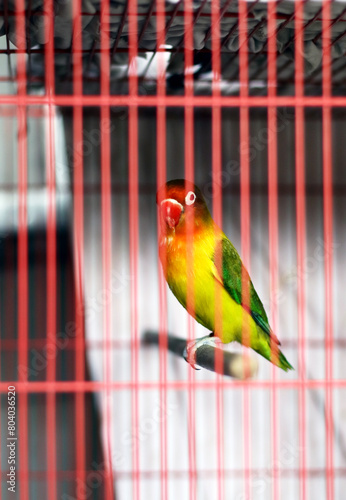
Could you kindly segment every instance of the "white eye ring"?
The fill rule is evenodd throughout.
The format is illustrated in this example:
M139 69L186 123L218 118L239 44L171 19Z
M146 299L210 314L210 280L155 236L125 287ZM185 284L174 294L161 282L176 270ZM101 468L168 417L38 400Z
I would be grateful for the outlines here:
M189 191L186 196L185 198L185 202L187 206L193 205L196 199L196 196L194 192L193 191Z

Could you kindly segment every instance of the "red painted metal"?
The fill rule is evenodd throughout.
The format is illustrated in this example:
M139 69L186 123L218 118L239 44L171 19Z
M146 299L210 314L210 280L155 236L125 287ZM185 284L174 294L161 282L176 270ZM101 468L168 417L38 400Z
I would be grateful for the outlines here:
M27 132L26 110L24 106L18 105L17 110L19 154L18 159L18 197L19 201L18 220L18 379L24 384L28 384L28 258L28 238L27 215ZM20 487L20 500L27 500L29 496L28 471L29 467L28 456L28 393L19 394L18 403L18 411L19 421L18 430L21 437L19 441L19 451L20 469L22 476ZM17 99L26 95L26 67L24 54L19 54L17 60ZM16 33L25 33L25 5L23 0L16 0ZM25 37L18 37L18 44L20 48L25 49ZM6 393L7 388L10 384L6 384Z
M83 106L75 106L73 110L73 141L74 145L73 170L73 196L74 200L73 211L73 252L75 275L75 321L76 331L75 354L75 381L81 381L85 379L85 373L84 306L83 302L84 290L84 209L83 168L83 157L80 153L83 149ZM86 474L85 417L85 394L81 392L75 394L75 421L76 437L75 441L76 451L76 485L85 484ZM83 90L82 75L83 70L81 52L81 15L81 0L76 0L73 4L73 37L72 41L73 51L73 88L74 94L82 94Z
M299 441L301 452L299 456L300 476L300 487L299 491L301 500L307 499L306 464L306 406L305 383L306 379L305 356L305 276L303 272L299 274L297 286L298 322L298 340L299 344L298 369L298 374L302 384L298 393L299 437ZM306 225L305 206L306 202L305 189L305 150L304 139L305 135L304 124L304 109L300 106L295 108L295 161L296 183L296 222L297 244L297 265L299 269L303 269L304 263L306 256ZM303 48L303 1L298 1L295 5L295 61L296 67L295 94L300 97L304 97L304 71Z
M222 177L222 153L221 130L221 109L219 105L212 108L212 182L213 204L213 217L217 225L222 229L222 185L220 181ZM224 482L224 405L223 380L223 376L216 376L216 415L217 435L216 444L217 448L216 452L217 460L217 484L218 498L221 500L225 499ZM215 0L212 4L211 13L212 71L213 71L212 90L212 96L220 96L221 73L220 40L220 2ZM221 289L215 281L215 324L220 336L222 335L222 319L221 300ZM223 354L220 350L220 355L215 357L215 366L221 368L223 364ZM222 269L222 255L219 251L215 263L218 269Z
M160 455L161 477L161 496L162 500L168 500L168 444L166 412L167 404L167 388L166 384L167 380L167 300L166 285L160 262L158 262L158 279L160 303L159 312L160 351L159 370L159 378L163 383L160 389L160 440L161 446ZM157 174L156 176L158 189L165 184L167 179L166 136L166 106L157 107ZM157 18L157 50L165 44L166 34L166 23L164 13L165 4L163 0L156 0L157 10L163 12ZM157 94L164 97L166 92L166 74L164 57L162 52L157 52ZM158 242L160 235L160 226L159 213L158 211L157 227Z
M266 108L269 106L282 107L301 107L305 108L314 107L331 107L340 108L346 107L346 96L338 96L326 95L310 97L312 96L250 96L246 95L236 96L208 96L196 95L194 96L185 94L184 96L171 96L149 95L145 96L133 95L55 95L53 101L56 106L86 106L98 107L117 106L121 107L125 106L132 107L150 107L163 106L175 108L190 108L205 107L209 108L216 106L231 108L255 107ZM45 96L24 94L20 96L2 94L0 97L0 104L28 106L33 105L45 105L49 104L49 99Z
M243 263L251 275L250 266L250 171L249 148L250 144L249 125L249 107L242 107L240 110L240 144L245 145L240 151L240 203L241 225L241 252ZM245 497L251 500L252 496L251 485L251 427L250 390L249 386L244 386L243 393L243 435L244 473L244 485ZM248 63L247 24L247 12L245 0L239 0L239 70L240 96L244 98L248 97L249 73ZM249 285L244 275L242 275L242 302L249 307ZM246 318L244 317L242 329L242 341L245 345L249 345L249 327ZM243 361L245 368L248 361L248 353L244 351L244 357Z
M64 392L68 393L87 392L103 392L108 388L115 390L131 390L137 386L139 390L157 390L163 387L167 387L167 390L186 390L189 386L189 381L185 380L168 380L165 384L160 381L143 381L136 384L132 381L113 381L109 383L92 381L79 381L31 382L29 383L21 381L16 382L16 390L20 393L26 394L31 393L40 393L44 394L52 392ZM335 379L327 381L326 379L309 379L304 381L292 379L290 380L277 380L276 384L278 389L287 390L298 389L302 387L309 388L322 389L326 390L327 387L332 387L338 389L346 388L346 380L342 379ZM272 380L256 380L242 381L226 380L223 382L225 389L241 390L245 387L255 390L260 388L265 389L272 389ZM211 380L196 380L193 385L197 389L215 389L215 382ZM7 393L9 382L0 382L0 393Z
M332 185L333 181L332 176L332 138L331 115L332 111L330 107L324 107L322 113L323 167L323 203L324 235L325 251L324 255L325 271L325 350L326 354L325 361L325 377L327 382L333 382L333 273L333 196ZM333 384L329 384L326 388L325 402L326 450L326 499L331 500L335 498L334 491L334 452L333 407ZM331 96L331 44L330 11L331 7L330 0L326 0L323 4L323 10L322 14L323 20L322 26L323 30L322 44L323 50L323 57L322 61L323 73L322 88L324 97Z
M138 429L139 423L139 370L138 366L139 352L138 309L138 269L139 247L139 229L138 220L139 216L138 177L138 106L132 106L129 111L129 223L130 267L130 273L132 278L131 285L131 337L132 341L131 362L132 362L131 373L133 383L132 398L132 430ZM129 27L130 31L129 42L129 96L130 100L134 101L138 95L137 57L138 51L138 34L137 11L137 4L136 0L129 0ZM135 439L133 443L133 496L134 500L140 500L140 457L139 440Z
M111 289L112 254L112 228L111 205L111 161L110 138L110 107L101 107L100 131L102 139L101 144L101 202L102 246L102 281L103 289L109 293ZM103 302L103 334L104 346L103 350L104 368L103 375L106 386L103 402L103 438L106 468L106 475L105 496L106 500L112 500L114 496L112 455L112 395L110 384L112 379L111 352L106 349L106 344L110 342L112 334L112 304L109 299ZM110 71L109 48L110 44L109 35L109 2L105 0L102 4L100 20L101 24L101 71L100 94L104 96L110 96Z
M56 252L56 195L55 172L55 139L54 128L55 106L51 101L47 108L46 161L48 201L47 218L47 337L47 343L50 347L51 354L47 360L47 381L54 381L56 377L56 364L57 348L55 340L57 335L56 327L57 323L57 293ZM57 500L57 480L56 476L57 464L56 421L56 395L53 393L46 396L47 434L47 472L48 496L53 500ZM45 31L47 39L45 56L46 78L45 87L48 98L55 94L54 63L54 40L50 35L54 29L54 23L53 0L48 0L45 5L48 13L45 18Z
M194 370L188 370L188 445L189 467L189 496L190 500L197 500L197 468L196 445L196 416L195 383L196 383ZM193 78L191 71L193 64L193 28L194 18L191 0L184 0L184 23L185 29L183 41L184 45L184 96L191 101L194 99ZM184 141L185 179L194 183L195 172L194 137L194 108L191 106L184 106ZM186 218L187 243L186 270L190 269L194 266L193 243L193 229L194 223L193 214ZM194 311L195 307L195 284L189 280L187 288L187 306L189 310ZM194 321L190 315L188 318L188 341L195 339L195 326Z
M268 111L268 205L269 239L270 283L270 312L271 326L274 332L277 332L278 320L278 307L277 303L278 289L278 233L279 229L278 220L278 169L277 158L278 154L277 147L277 109L269 106ZM277 369L273 364L272 370L271 411L272 437L272 466L273 482L272 495L274 499L280 498L279 473L280 475L278 455L279 453L278 416L278 397L276 385L276 379ZM276 25L276 2L268 2L268 22L267 26L268 32L268 96L275 96L277 85L277 71L276 67L277 61L276 55L277 35L279 29ZM271 345L272 351L272 357L277 359L277 351Z

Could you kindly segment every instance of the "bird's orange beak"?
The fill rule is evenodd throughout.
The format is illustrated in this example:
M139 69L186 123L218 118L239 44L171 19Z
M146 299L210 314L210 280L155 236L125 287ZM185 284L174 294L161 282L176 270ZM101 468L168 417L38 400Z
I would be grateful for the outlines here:
M175 200L170 198L171 199L166 199L162 201L160 205L161 209L161 215L167 226L171 228L175 228L178 224L180 220L183 211L183 207L180 203Z

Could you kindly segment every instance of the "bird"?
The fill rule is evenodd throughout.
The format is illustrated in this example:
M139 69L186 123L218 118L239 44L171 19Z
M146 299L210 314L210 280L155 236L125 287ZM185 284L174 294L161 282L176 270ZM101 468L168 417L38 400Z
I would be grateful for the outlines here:
M184 358L194 367L193 356L197 348L204 344L226 344L235 341L250 348L286 372L294 369L279 348L280 343L270 326L266 312L237 250L213 219L200 189L193 183L184 179L175 179L167 182L158 189L156 197L159 213L159 256L168 286L182 306L201 324L211 332L209 335L188 342ZM189 290L193 290L193 301L189 300ZM192 257L187 256L190 248Z

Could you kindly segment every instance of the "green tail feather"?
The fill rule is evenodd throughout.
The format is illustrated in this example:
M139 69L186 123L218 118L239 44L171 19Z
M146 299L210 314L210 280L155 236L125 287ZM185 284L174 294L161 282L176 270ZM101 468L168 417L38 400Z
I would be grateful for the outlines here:
M272 353L269 344L268 344L264 350L263 345L258 348L254 348L252 349L265 358L269 361L285 371L286 372L290 370L294 370L293 366L290 364L282 352L279 350L278 354L278 358L277 362L274 363L272 357Z
M286 358L280 350L279 353L279 367L283 369L285 371L294 370L293 366L288 362Z

